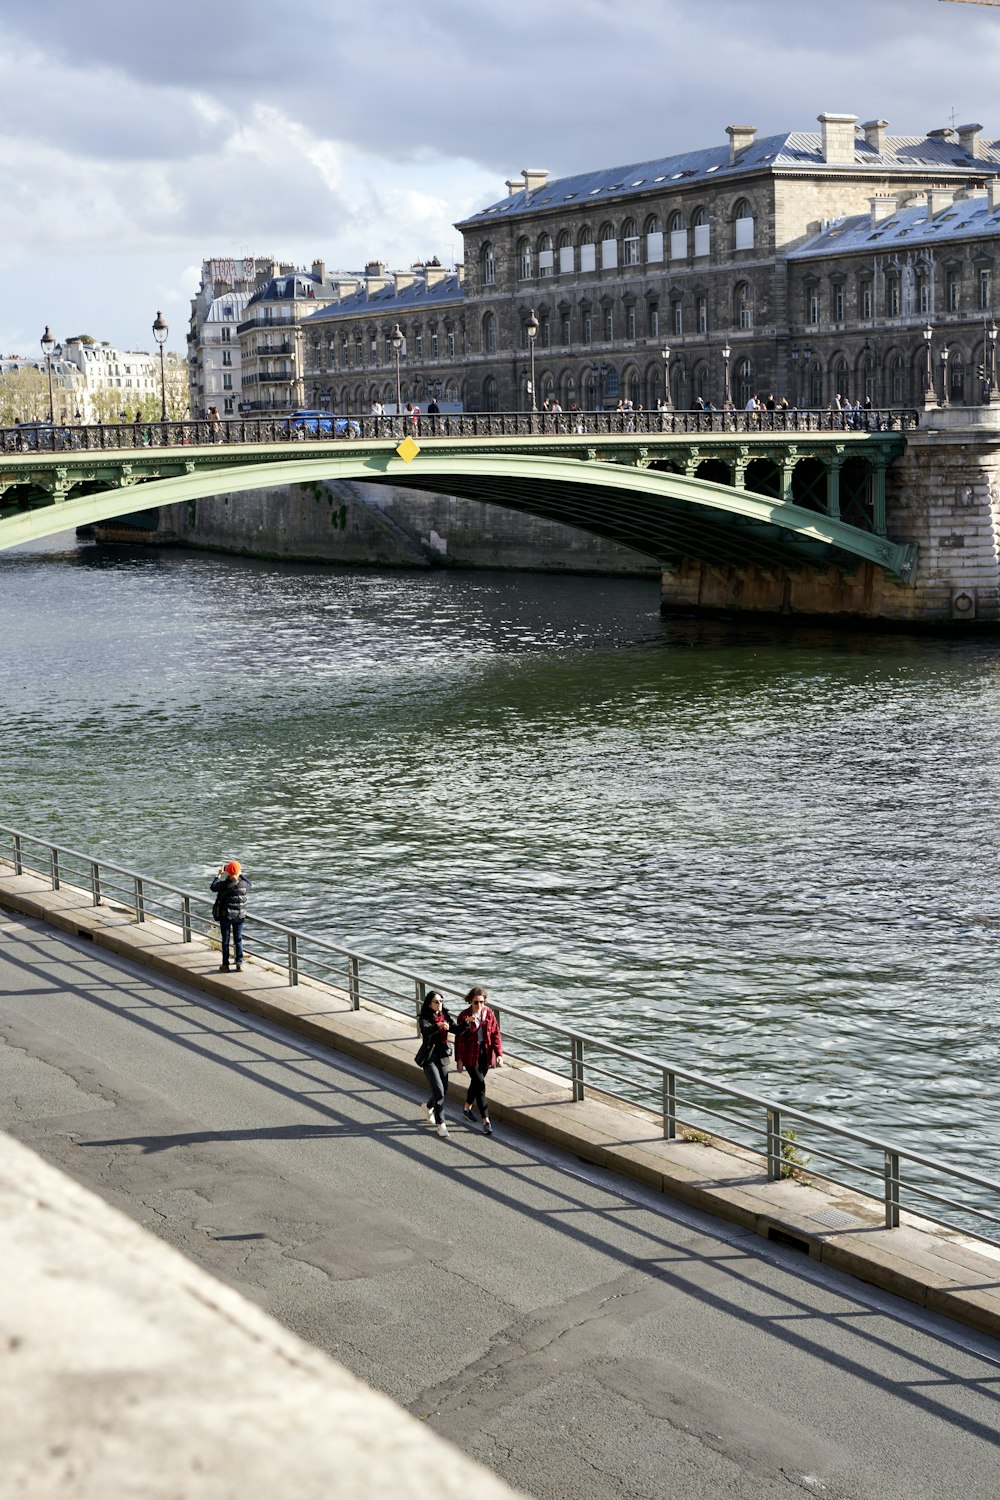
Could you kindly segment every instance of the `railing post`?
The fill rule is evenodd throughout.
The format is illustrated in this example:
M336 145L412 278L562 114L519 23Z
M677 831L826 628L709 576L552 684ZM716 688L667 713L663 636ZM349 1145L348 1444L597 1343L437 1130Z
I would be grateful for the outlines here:
M182 934L182 940L187 943L192 941L191 908L189 896L185 895L182 898L181 916Z
M92 904L96 907L100 905L101 901L101 891L100 868L97 861L90 861L91 886Z
M299 981L298 955L297 948L297 934L289 932L287 939L287 946L288 954L287 961L289 985L294 986L298 985Z
M885 1228L899 1228L900 1216L899 1154L886 1148L884 1155L885 1205Z
M13 834L13 857L14 871L15 875L19 875L23 873L23 865L22 856L21 839L18 834Z
M56 848L50 846L50 870L51 888L59 891L60 885L59 853Z
M418 1019L419 1019L423 1004L426 997L426 987L424 982L419 979L415 979L415 1012Z
M664 1071L662 1078L662 1094L663 1134L665 1139L672 1140L676 1138L676 1078L674 1072Z
M135 908L137 920L140 924L145 921L144 897L143 879L137 876L134 881L135 891Z
M571 1041L572 1096L574 1101L582 1101L585 1096L585 1077L584 1042L582 1038L574 1036Z
M360 985L359 962L357 956L351 955L348 962L349 997L352 1010L356 1011L360 1009Z
M780 1180L782 1167L781 1144L781 1114L779 1109L772 1107L768 1107L767 1116L767 1154L768 1174L769 1180Z

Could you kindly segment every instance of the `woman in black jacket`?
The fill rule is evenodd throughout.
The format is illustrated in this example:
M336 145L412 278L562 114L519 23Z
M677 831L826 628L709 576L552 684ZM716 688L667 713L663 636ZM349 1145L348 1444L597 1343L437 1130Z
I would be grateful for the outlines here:
M424 1000L418 1022L422 1040L416 1059L422 1067L431 1089L431 1096L426 1105L427 1123L436 1126L438 1136L448 1136L448 1130L443 1117L443 1108L448 1086L448 1065L451 1054L448 1032L454 1032L455 1026L439 992L430 991Z

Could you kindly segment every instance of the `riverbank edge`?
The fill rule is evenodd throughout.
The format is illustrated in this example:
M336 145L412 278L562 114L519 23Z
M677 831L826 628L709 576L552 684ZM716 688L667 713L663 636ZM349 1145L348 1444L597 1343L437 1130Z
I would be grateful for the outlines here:
M645 1110L593 1095L575 1102L564 1080L508 1055L504 1070L490 1076L491 1115L496 1123L511 1125L575 1157L614 1172L770 1240L801 1251L824 1264L1000 1340L1000 1256L951 1230L904 1212L899 1229L885 1229L877 1203L854 1192L790 1178L775 1182L767 1177L762 1157L722 1143L699 1137L665 1141L658 1118ZM134 911L113 901L94 906L89 892L63 884L56 892L39 876L13 873L11 862L0 859L0 908L39 920L235 1007L287 1028L325 1046L423 1088L425 1078L412 1060L417 1042L416 1023L367 999L354 1011L346 991L308 979L290 987L284 972L250 957L242 973L220 974L210 941L199 937L183 942L180 928L157 919L138 923ZM464 1096L464 1081L452 1075L451 1100ZM842 1227L830 1228L823 1218L835 1218Z

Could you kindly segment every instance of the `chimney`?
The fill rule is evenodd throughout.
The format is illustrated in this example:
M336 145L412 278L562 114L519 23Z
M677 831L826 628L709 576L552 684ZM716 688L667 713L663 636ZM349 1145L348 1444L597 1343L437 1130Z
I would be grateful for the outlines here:
M416 277L413 271L398 271L394 273L395 293L398 295L402 292L410 287L415 283Z
M1000 208L1000 177L995 177L988 179L987 188L988 204L990 213L997 212Z
M974 158L978 158L982 156L980 137L982 126L978 124L965 124L957 127L959 141L961 148Z
M944 127L931 130L927 133L928 140L941 140L947 142L952 140L955 135L955 131L950 127Z
M325 261L319 259L315 259L312 263L312 276L321 283L326 279L326 266Z
M897 200L895 196L880 196L869 198L871 213L871 225L873 229L880 223L892 215L897 209Z
M824 112L818 118L822 131L822 152L824 163L831 165L853 165L855 161L855 129L857 122L857 116Z
M523 187L526 195L530 195L544 186L548 179L549 174L547 170L533 169L522 169Z
M726 127L726 132L730 139L729 164L733 166L739 153L754 143L757 131L757 126L748 126L730 125Z
M434 265L429 263L425 266L424 273L425 283L428 289L444 280L450 273L447 269L439 265Z
M888 122L880 119L867 122L862 126L867 144L880 155L884 155L887 141Z
M508 191L508 196L512 196L521 191L524 185L522 180L507 179L505 185Z
M929 221L934 218L954 202L954 193L953 189L933 188L927 191L927 216Z

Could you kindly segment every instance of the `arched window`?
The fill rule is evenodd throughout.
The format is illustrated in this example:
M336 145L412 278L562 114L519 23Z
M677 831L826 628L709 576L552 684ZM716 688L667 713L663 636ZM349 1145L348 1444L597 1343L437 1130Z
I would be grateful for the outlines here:
M494 285L496 281L496 261L494 247L488 242L482 246L480 253L481 277L482 285Z
M664 258L664 243L661 219L656 215L649 215L644 226L646 262L662 262Z
M709 368L707 362L701 362L694 370L692 378L692 394L694 398L700 398L706 402L710 399L709 386Z
M688 252L688 240L686 220L683 213L678 210L671 214L669 220L669 256L671 260L686 259Z
M698 207L692 216L692 224L694 232L694 253L696 257L710 255L710 237L711 233L707 211L702 207Z
M580 272L594 271L596 267L596 251L593 232L589 226L584 226L581 230L578 237L578 243L580 254Z
M752 206L748 200L741 198L734 207L734 249L739 250L746 250L755 248L755 222Z
M608 367L604 385L605 398L612 398L616 399L621 395L620 379L618 371L612 367Z
M751 397L756 394L754 387L754 369L752 360L744 357L736 366L736 388L735 403L739 409L745 408Z
M482 329L482 348L485 353L495 353L497 346L497 325L495 316L492 312L488 312L483 316Z
M816 359L809 367L807 374L807 382L808 404L810 408L817 409L823 407L823 379L821 363Z
M850 394L850 374L848 364L845 358L841 357L837 361L834 367L834 391L842 400L848 398Z
M876 364L873 357L867 356L863 362L861 371L864 397L874 405L878 405L877 380Z
M538 252L538 268L540 277L552 276L554 272L554 255L551 238L546 232L539 237L537 246Z
M599 235L601 250L601 265L603 269L614 268L618 265L618 248L614 225L607 222L600 227Z
M949 400L957 404L964 404L966 399L965 390L965 378L966 374L964 358L960 350L953 350L948 363Z
M528 279L532 277L533 271L533 256L529 241L523 237L518 241L517 252L518 275L520 279Z
M640 258L640 242L636 222L632 219L627 219L622 225L623 263L626 267L639 264Z
M734 322L739 329L748 330L752 329L754 325L754 303L752 286L746 282L739 282L734 290Z
M631 402L634 409L637 409L641 404L642 395L641 388L641 379L638 370L632 370L629 374L627 384L627 392L628 398Z
M572 274L575 269L575 260L572 240L569 232L565 230L560 233L557 241L558 269L561 274Z
M901 356L897 354L892 358L889 368L890 403L894 405L902 405L904 401L904 362Z
M493 376L486 376L483 385L483 410L488 413L494 413L498 411L498 391L497 382Z

